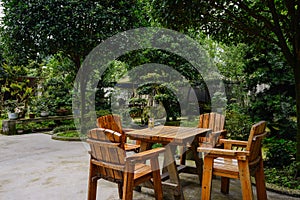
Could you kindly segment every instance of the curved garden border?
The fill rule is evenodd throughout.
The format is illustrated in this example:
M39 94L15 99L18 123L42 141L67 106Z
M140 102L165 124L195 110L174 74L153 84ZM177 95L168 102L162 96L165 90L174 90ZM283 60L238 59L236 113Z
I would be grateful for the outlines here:
M70 137L58 136L58 133L54 133L56 134L52 134L51 138L55 140L68 141L83 141L85 140L79 137Z
M292 189L284 187L269 183L266 182L266 189L269 191L275 192L277 193L286 195L294 197L300 197L300 190ZM252 176L251 179L252 182L254 186L255 184L255 180Z

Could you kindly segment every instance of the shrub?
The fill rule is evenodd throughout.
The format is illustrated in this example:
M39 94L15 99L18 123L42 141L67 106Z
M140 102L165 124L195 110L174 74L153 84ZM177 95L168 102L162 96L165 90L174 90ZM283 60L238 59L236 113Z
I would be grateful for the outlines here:
M110 110L109 110L100 110L96 111L97 118L98 117L104 116L112 113L111 112Z
M243 110L234 104L231 104L228 108L226 112L226 122L225 127L228 133L228 137L232 139L243 140L247 140L252 124L252 123L251 119L249 115L243 113Z
M290 165L296 158L296 142L288 140L282 139L270 138L266 138L264 141L265 147L268 149L266 154L266 158L265 165L269 167L273 167L281 169L285 166Z
M72 125L65 125L57 127L53 129L53 133L55 133L67 131L72 130L76 130L76 128L74 124L70 124Z
M279 186L286 187L292 189L300 189L300 179L297 179L295 176L297 167L300 163L297 164L295 161L290 164L291 165L285 166L281 169L272 168L268 168L266 167L264 171L265 173L266 182L274 184Z

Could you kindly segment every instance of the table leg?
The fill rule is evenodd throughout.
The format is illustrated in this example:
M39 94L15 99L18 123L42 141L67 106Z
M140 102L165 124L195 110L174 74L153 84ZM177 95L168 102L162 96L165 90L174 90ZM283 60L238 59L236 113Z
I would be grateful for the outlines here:
M181 146L180 149L181 150L180 155L180 165L185 165L186 163L186 157L187 147L183 146Z
M145 141L140 141L140 152L141 152L151 149L152 144L151 143L143 142ZM134 191L141 192L141 187L143 186L137 186L133 189L136 190Z
M174 191L174 198L177 199L184 200L184 197L182 187L180 182L179 175L177 169L176 163L174 159L174 157L177 146L173 145L166 145L165 148L164 165L164 169L168 169L167 170L169 174L169 179L171 184L176 185L176 189L174 189L178 191Z
M199 154L197 151L197 148L199 145L197 141L194 141L191 146L191 148L194 158L196 166L196 169L199 180L200 186L202 185L202 181L203 167L203 161L202 156L200 159Z
M141 141L140 145L140 149L141 151L145 151L151 149L152 143L148 143L143 141Z

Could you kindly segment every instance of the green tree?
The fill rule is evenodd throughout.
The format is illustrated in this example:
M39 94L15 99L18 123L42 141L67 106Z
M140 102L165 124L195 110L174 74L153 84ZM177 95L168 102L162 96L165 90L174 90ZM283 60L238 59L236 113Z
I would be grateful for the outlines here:
M4 14L3 20L1 26L1 36L4 52L4 56L9 65L20 65L27 64L29 59L34 60L41 59L45 56L54 54L58 52L62 52L73 61L79 70L81 62L88 53L103 40L119 32L136 27L144 23L143 16L136 10L140 10L139 1L129 1L109 0L101 1L79 0L23 0L19 1L3 0L2 3Z
M279 47L288 64L292 67L295 82L297 117L297 161L300 162L300 71L300 0L281 1L273 0L266 1L250 0L246 1L236 0L213 0L209 1L203 0L196 1L174 0L166 0L162 1L154 0L151 4L154 10L152 20L159 20L165 26L180 30L186 30L191 27L199 27L208 34L215 36L216 39L227 42L236 42L243 41L247 43L251 43L256 42L259 46L263 41ZM300 174L300 166L298 169L298 177Z

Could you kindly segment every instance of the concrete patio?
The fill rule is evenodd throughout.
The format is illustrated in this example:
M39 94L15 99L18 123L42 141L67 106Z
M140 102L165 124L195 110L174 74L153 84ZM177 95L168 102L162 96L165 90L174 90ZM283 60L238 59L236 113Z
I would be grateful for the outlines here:
M0 200L36 200L40 199L47 200L85 200L87 196L88 160L89 160L88 147L85 142L69 142L52 140L50 135L44 134L26 134L28 135L5 136L0 134L0 144L1 148L0 159ZM186 200L197 200L201 198L201 189L196 175L180 174L181 177L184 194ZM212 199L219 200L237 200L241 199L241 195L239 181L232 181L229 195L223 195L219 192L220 186L220 181L214 178L213 183ZM118 194L116 185L106 181L100 180L98 190L98 199L105 200L118 199ZM134 191L134 199L154 199L152 190L143 188L141 193ZM268 191L268 200L291 200L299 198L279 194ZM171 195L164 193L164 199L172 199Z

